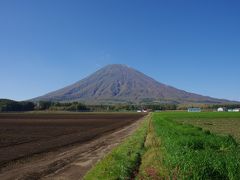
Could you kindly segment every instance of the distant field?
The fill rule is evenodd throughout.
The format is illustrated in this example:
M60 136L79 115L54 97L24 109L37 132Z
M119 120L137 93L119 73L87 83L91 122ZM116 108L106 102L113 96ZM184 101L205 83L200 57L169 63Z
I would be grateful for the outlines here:
M143 116L143 114L131 113L0 113L0 168L5 164L18 159L32 156L32 155L50 151L66 146L72 145L78 143L83 143L110 132L130 124L134 122Z
M163 115L168 117L179 122L186 124L191 124L195 126L201 127L206 130L210 130L211 132L223 135L232 135L239 143L240 139L240 113L234 112L211 112L191 113L186 112L176 113L173 112L169 113L164 113Z

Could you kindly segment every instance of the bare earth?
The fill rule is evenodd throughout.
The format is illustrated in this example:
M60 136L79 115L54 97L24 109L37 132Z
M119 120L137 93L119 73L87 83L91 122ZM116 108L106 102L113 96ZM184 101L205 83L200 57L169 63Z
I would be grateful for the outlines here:
M57 116L57 124L55 121L54 126L57 130L60 121L61 126L60 131L63 126L66 133L59 134L55 139L57 131L52 128L49 134L46 134L43 139L44 132L39 137L39 133L37 130L37 136L32 135L28 137L28 141L19 133L23 143L19 143L10 136L11 142L6 141L9 137L6 137L2 144L0 142L0 158L1 162L0 171L0 180L11 179L72 179L70 180L81 179L88 170L100 159L107 153L135 130L140 122L141 121L136 121L144 115L134 115L120 114L110 115L102 114L102 117L98 119L99 115L90 116L82 117L70 116L64 117L62 121ZM12 130L10 125L11 118L1 117L0 115L0 122L1 128L5 127L5 137L7 132ZM46 126L45 121L49 121L49 117L45 120L42 116L40 122L37 127L41 127L43 121ZM38 152L38 151L30 147L38 147L37 144L41 147L45 144L45 148ZM28 153L21 152L22 157L18 156L20 151L28 146ZM85 133L81 134L82 130L78 132L75 128L80 129L81 127L86 129ZM87 122L87 126L82 125L82 119ZM31 121L34 120L30 117L29 121L24 121L24 125ZM67 127L72 121L73 127ZM21 123L16 125L21 129ZM18 117L18 121L22 122L21 118ZM95 118L94 123L90 120ZM79 128L78 126L78 122L81 122ZM91 121L92 126L88 126ZM71 128L71 133L67 131ZM91 134L91 136L86 136L86 134ZM29 129L25 127L25 125L23 129ZM97 131L97 135L93 133ZM5 151L7 147L9 151ZM68 123L65 123L66 118Z

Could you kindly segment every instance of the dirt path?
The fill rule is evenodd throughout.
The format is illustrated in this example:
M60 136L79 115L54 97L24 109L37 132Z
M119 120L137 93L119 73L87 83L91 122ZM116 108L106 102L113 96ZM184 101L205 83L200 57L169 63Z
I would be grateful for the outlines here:
M114 147L118 144L136 129L141 120L139 120L130 125L125 127L110 134L104 135L97 139L93 140L81 145L74 145L70 147L63 148L56 151L43 154L36 155L24 160L24 162L19 162L7 167L3 168L0 175L0 180L13 179L55 179L59 180L64 179L69 179L73 180L77 179L81 179L88 170L100 159Z

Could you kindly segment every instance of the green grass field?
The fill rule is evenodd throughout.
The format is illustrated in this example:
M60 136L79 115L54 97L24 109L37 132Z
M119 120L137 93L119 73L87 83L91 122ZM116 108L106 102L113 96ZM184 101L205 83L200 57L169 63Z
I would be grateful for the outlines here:
M236 180L240 179L240 154L239 137L240 113L222 113L206 112L198 113L176 112L161 112L159 113L152 113L146 124L149 126L143 130L147 133L144 135L142 126L142 135L138 135L139 131L137 132L124 143L118 147L104 159L88 174L87 179L93 179L96 177L103 179L111 176L106 176L106 174L115 174L108 179L124 179L133 178L141 180L146 179L152 180L159 179L229 179ZM129 152L138 153L138 158L132 161L131 155L127 156ZM130 141L131 138L136 140Z
M199 127L195 127L191 125L181 123L182 120L186 121L195 119L203 121L211 119L231 119L236 118L236 121L238 121L239 114L215 113L178 113L173 112L169 113L159 113L153 115L153 125L157 136L162 142L160 149L164 155L164 165L169 171L169 176L184 179L190 178L191 179L240 179L240 153L238 144L232 136L222 136L213 134L208 130L204 130Z

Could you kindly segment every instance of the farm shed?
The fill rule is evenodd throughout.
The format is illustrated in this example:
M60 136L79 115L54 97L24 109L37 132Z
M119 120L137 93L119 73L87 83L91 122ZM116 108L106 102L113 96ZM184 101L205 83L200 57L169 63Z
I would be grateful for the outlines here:
M188 112L201 112L201 108L188 108Z
M240 112L240 110L238 109L228 109L228 112Z
M233 109L233 112L240 112L240 110L238 109Z

